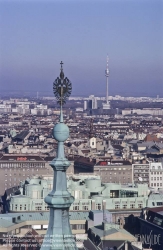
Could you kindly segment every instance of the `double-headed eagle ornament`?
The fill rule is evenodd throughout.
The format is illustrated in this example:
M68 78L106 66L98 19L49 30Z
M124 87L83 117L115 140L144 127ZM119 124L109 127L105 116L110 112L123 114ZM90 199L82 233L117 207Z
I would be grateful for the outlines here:
M66 103L67 98L71 95L72 88L72 84L71 83L67 77L64 78L64 74L62 66L63 64L62 60L61 62L61 66L60 79L58 76L57 79L54 81L53 86L53 92L57 100L57 103L61 106Z

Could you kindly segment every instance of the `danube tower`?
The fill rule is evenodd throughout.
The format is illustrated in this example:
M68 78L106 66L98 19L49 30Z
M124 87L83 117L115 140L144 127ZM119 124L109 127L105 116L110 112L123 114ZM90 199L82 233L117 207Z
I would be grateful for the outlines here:
M50 215L48 228L42 245L40 250L77 250L76 243L71 230L69 219L69 208L73 202L75 200L68 191L67 188L66 171L70 164L70 162L65 158L64 151L64 141L68 140L69 134L69 129L67 125L63 121L62 107L66 101L66 99L70 96L72 88L71 83L67 77L64 78L64 74L62 66L63 63L61 61L61 68L60 77L57 77L53 84L53 91L58 103L60 106L60 119L59 123L54 126L53 133L54 138L58 141L57 157L53 159L50 165L54 171L53 190L45 197L45 201L50 209Z
M110 109L110 103L108 99L108 89L109 75L109 66L108 65L109 61L109 57L107 55L107 63L105 72L106 80L106 103L103 104L103 109Z

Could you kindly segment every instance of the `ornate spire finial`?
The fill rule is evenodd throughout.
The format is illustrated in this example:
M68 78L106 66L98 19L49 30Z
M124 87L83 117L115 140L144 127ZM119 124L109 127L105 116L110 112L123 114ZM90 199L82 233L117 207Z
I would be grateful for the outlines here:
M60 62L61 66L60 79L64 80L62 79L64 79L64 75L63 68L62 69L63 62L61 60L61 64Z
M72 90L72 85L68 78L64 78L64 74L62 64L63 66L63 62L61 61L61 66L60 79L58 76L57 79L54 81L53 86L53 92L56 98L59 105L62 106L64 105L62 104L65 104L67 99L70 95Z
M60 79L64 80L62 79L64 79L64 74L62 64L63 66L63 64L62 60L60 64L61 66Z
M61 63L61 70L62 68L63 62L61 61L60 65Z

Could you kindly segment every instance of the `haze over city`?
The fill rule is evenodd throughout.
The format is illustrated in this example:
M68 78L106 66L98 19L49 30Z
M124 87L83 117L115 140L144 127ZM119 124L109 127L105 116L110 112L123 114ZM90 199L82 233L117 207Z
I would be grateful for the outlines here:
M163 250L163 69L163 0L82 0L78 1L64 0L0 0L0 240L0 250L138 250Z
M106 56L109 55L109 67L110 71L109 82L109 95L138 96L154 96L158 95L163 96L163 73L162 69L163 63L163 3L161 0L102 1L8 1L0 0L0 16L1 20L0 35L0 91L5 94L10 92L31 93L52 94L52 84L60 69L59 63L62 59L65 74L68 75L73 85L73 90L72 95L85 96L92 94L100 96L105 96L106 87L105 82Z

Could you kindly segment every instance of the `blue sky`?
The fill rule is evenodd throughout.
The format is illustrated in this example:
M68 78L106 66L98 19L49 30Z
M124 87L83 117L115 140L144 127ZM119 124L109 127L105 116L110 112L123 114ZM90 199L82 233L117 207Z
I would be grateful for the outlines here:
M0 91L25 91L34 92L38 91L45 94L52 93L52 83L59 74L60 68L60 61L63 60L65 75L71 80L73 88L73 95L105 95L105 78L106 56L109 55L109 65L110 69L109 86L109 94L112 95L118 94L126 96L139 96L146 95L155 96L158 94L163 97L163 0L157 0L75 0L77 1L63 0L58 1L42 0L35 1L25 0L18 1L12 0L0 0Z

